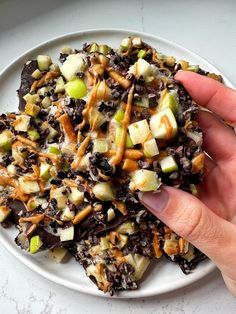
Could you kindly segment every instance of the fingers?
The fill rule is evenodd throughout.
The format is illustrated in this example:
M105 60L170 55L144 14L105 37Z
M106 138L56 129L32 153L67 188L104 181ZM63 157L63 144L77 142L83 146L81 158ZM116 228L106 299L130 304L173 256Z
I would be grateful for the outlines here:
M192 72L186 71L180 71L175 75L175 79L181 82L189 93L195 102L200 105L207 108L234 125L236 125L236 91L212 79Z
M206 152L217 162L221 160L229 160L235 156L236 148L236 135L234 131L227 126L215 116L211 113L204 111L200 111L197 115L197 119L199 124L203 131L204 137L203 145Z
M144 193L141 197L141 202L155 215L168 226L178 234L190 242L211 258L221 270L229 274L232 266L236 264L235 244L236 240L236 227L230 223L216 215L210 210L199 200L188 193L171 187L163 187L160 193Z

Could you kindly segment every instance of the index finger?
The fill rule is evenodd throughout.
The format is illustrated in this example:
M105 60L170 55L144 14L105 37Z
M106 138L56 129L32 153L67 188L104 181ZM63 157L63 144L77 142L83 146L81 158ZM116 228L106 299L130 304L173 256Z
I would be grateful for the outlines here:
M182 83L192 98L197 104L202 106L210 110L226 120L226 121L235 125L236 123L236 91L230 88L225 86L221 83L210 78L192 72L186 71L178 71L176 75L175 74L175 79Z

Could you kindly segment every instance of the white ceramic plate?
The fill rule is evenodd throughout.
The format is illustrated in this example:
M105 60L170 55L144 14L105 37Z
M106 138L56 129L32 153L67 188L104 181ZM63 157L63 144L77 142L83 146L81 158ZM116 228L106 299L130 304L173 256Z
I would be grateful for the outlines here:
M101 43L107 44L113 47L118 47L121 39L130 35L137 35L141 36L143 40L153 46L159 51L165 54L172 55L179 59L189 60L191 64L198 64L204 69L212 72L219 73L216 68L200 57L186 49L178 45L163 39L150 35L134 31L116 30L105 30L95 30L83 31L62 36L48 41L38 46L27 52L12 62L0 75L0 88L1 112L17 110L18 102L16 91L20 83L20 73L23 67L23 63L40 54L49 54L56 60L59 54L60 48L64 46L69 46L80 49L83 43L94 41ZM20 250L13 240L17 232L13 227L11 230L0 228L0 242L17 258L31 269L48 279L59 284L78 291L93 295L110 297L97 290L95 285L91 283L84 273L84 271L80 265L72 259L67 264L55 264L48 259L45 252L32 256ZM202 278L212 271L215 267L210 261L206 261L200 264L194 272L188 276L184 275L177 265L163 260L153 265L147 274L139 289L135 291L129 291L120 293L117 297L124 298L138 298L161 294L167 292L186 286ZM224 77L225 84L231 86L233 85Z

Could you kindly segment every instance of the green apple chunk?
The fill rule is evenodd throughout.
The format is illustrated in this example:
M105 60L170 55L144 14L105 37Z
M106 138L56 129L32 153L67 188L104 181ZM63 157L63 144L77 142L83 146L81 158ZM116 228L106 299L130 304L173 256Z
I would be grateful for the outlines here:
M124 257L129 264L133 266L135 270L134 275L136 280L140 280L145 272L150 263L150 259L144 256L137 254L132 254L130 253Z
M152 75L152 68L150 64L145 60L141 58L139 58L137 62L133 65L130 67L129 72L133 74L134 74L135 77L138 78L142 76L145 80L151 75Z
M39 133L38 132L35 128L31 128L33 129L28 130L27 135L28 133L29 138L33 141L37 141L40 137Z
M79 54L71 54L73 55L69 55L66 60L61 67L61 72L67 81L71 81L75 79L76 77L76 73L80 72L85 70L85 64L83 59L81 55Z
M100 246L102 251L107 250L110 246L109 240L105 237L101 237L100 240Z
M118 233L123 234L132 235L138 232L138 230L137 226L134 221L126 221L117 228Z
M43 108L49 108L47 107L51 106L52 102L50 98L51 97L45 96L47 97L44 97L41 104L42 104Z
M118 147L120 143L122 136L123 130L122 132L122 127L117 127L115 135L115 143L116 147ZM127 133L126 140L126 148L132 148L134 145L131 139L130 134Z
M93 153L97 152L102 153L106 153L109 149L109 144L107 140L103 139L95 139L93 143Z
M121 51L124 51L128 49L131 43L131 39L129 38L124 38L121 42L120 47Z
M151 133L150 130L147 120L146 119L134 123L130 125L128 127L131 139L134 145L138 144L143 143L148 139Z
M61 227L60 232L60 238L61 242L69 241L74 239L74 226L73 226L63 229Z
M162 139L169 140L176 136L178 129L177 123L174 115L171 109L170 108L166 108L158 112L151 117L150 122L150 126L153 137L158 139Z
M60 216L60 220L63 221L72 221L74 219L75 215L75 211L71 210L67 207L65 207L62 211L61 215Z
M98 52L103 54L106 55L111 51L111 48L107 45L99 45L98 48Z
M110 201L114 200L115 196L113 192L109 183L107 182L96 183L92 190L96 198L100 199L102 201Z
M4 222L7 218L9 215L11 211L10 210L7 206L0 206L0 223Z
M48 181L49 180L51 176L49 170L50 172L51 165L50 165L46 163L41 163L40 168L40 178L41 178L46 181Z
M146 51L142 49L140 50L139 51L137 56L139 57L137 58L144 58L146 55Z
M142 41L140 37L133 37L132 40L132 45L135 47L140 47L142 45Z
M26 103L25 109L25 113L28 115L32 116L33 117L37 117L37 116L40 111L40 107L35 104L31 103Z
M69 82L66 84L65 85L65 90L68 96L72 98L76 98L77 99L82 98L87 95L87 88L85 83L82 79L78 78L79 79L74 79L74 80Z
M25 132L27 132L28 128L29 128L30 122L31 117L27 115L22 115L24 114L17 116L16 115L16 119L15 122L14 127L16 131Z
M166 108L170 108L174 114L175 113L176 113L178 109L178 100L176 91L170 92L166 89L162 91L160 96L160 100L158 105L158 109L161 110L165 109Z
M159 162L162 170L165 173L169 173L175 171L179 170L178 169L178 166L173 156L168 156L166 157L165 157Z
M50 146L49 149L49 153L53 154L60 155L60 151L59 148L58 148L55 146Z
M130 189L133 190L139 190L144 192L149 191L154 191L158 189L160 187L161 183L157 176L156 172L148 170L142 169L141 170L137 170L133 172L131 176Z
M52 191L51 192L51 198L55 198L57 202L57 205L58 209L62 209L61 210L65 208L66 206L67 201L68 199L66 195L64 194L65 190L65 187L60 187L58 188L57 188Z
M84 192L79 191L76 187L71 187L71 192L69 196L69 201L76 206L77 206L83 203L84 199Z
M2 152L6 152L10 150L11 150L12 146L13 139L13 135L11 131L7 130L5 130L1 133L0 134L0 151Z
M115 113L114 118L114 119L117 123L121 123L124 118L124 110L120 109Z
M25 103L35 104L39 102L40 100L40 98L38 94L32 94L28 93L22 98L27 102Z
M152 139L144 143L144 153L146 157L151 157L155 156L159 154L159 150L155 139Z
M65 89L65 84L62 76L60 76L57 80L56 82L55 93L63 93Z
M52 61L50 56L44 55L38 55L37 58L38 67L40 71L44 71L48 70L50 65L51 65Z
M33 236L30 240L30 254L34 254L38 252L41 247L42 247L43 243L40 238L39 235L35 235L37 236Z
M137 100L133 103L137 106L140 107L149 108L149 102L148 97L143 96L142 98L141 96L141 100Z
M24 193L29 194L37 193L41 190L40 189L38 182L36 181L27 180L27 178L21 177L19 179L19 184L21 189Z
M50 250L49 251L48 255L49 259L53 260L56 263L62 263L66 256L68 252L65 248L61 247L57 247L55 248L54 248Z

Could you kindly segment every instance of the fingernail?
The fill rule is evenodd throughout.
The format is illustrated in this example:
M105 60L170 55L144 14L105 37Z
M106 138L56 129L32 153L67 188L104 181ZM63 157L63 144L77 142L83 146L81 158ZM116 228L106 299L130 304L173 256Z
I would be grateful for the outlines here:
M176 74L175 73L174 77L176 80L178 76L181 75L182 72L185 72L182 70L178 70Z
M168 202L169 198L169 196L166 190L163 189L159 192L151 192L141 193L140 192L139 197L144 206L146 207L153 212L162 213L165 208Z

